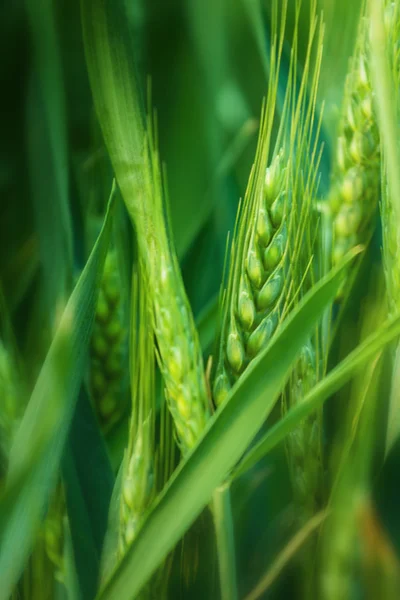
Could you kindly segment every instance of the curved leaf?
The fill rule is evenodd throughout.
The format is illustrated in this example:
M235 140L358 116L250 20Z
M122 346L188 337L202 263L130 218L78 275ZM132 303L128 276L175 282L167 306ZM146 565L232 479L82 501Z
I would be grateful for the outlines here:
M52 343L12 446L6 494L0 501L0 570L2 581L0 598L9 598L31 549L51 491L55 484L62 454L72 417L84 370L96 303L98 286L107 249L111 225L111 217L114 204L112 193L104 225L89 259L65 308Z
M88 600L95 597L99 575L100 559L107 526L108 510L114 483L114 477L104 440L102 436L86 391L82 385L64 454L63 467L68 516L70 527L71 538L76 564L76 569L83 597Z

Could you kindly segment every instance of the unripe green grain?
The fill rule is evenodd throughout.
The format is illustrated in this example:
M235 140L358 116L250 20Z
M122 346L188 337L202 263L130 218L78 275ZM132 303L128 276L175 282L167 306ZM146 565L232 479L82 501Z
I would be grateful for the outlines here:
M264 188L264 198L267 206L269 209L274 201L275 201L281 190L284 176L285 175L283 167L283 149L281 149L272 162L267 168L265 173Z
M286 194L282 191L274 202L271 207L271 219L273 224L275 228L278 228L282 223L284 215L286 204Z
M243 343L240 335L236 326L233 321L231 329L228 335L227 342L226 353L228 362L230 366L235 373L240 373L244 365L245 361L245 353Z
M263 257L264 266L267 272L270 272L277 267L279 263L283 257L284 252L287 242L287 230L284 226L280 232L275 235L271 243L266 247L264 252Z
M213 394L214 400L217 406L220 406L225 400L229 393L231 388L231 384L230 379L225 369L223 369L217 376L214 383Z
M258 246L253 241L253 247L249 249L247 260L247 273L250 280L254 287L258 289L261 287L264 277L264 271L261 258L260 253Z
M267 209L262 206L261 207L258 214L257 223L257 235L262 245L267 246L269 243L274 230Z
M255 357L260 351L271 339L278 325L278 315L274 313L264 318L261 322L248 338L246 349L248 354L251 358Z
M240 322L243 327L245 331L250 331L255 321L256 315L256 309L253 296L253 293L246 274L242 275L239 288L238 309L238 315Z
M269 277L265 284L264 284L257 297L257 305L260 311L267 309L274 305L282 291L283 287L283 274L278 268L275 273Z

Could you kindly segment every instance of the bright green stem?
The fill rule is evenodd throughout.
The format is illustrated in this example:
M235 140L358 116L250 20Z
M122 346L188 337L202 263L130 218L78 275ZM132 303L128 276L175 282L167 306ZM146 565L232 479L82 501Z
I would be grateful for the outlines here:
M212 502L212 508L216 538L218 557L219 572L221 593L221 600L237 600L238 596L237 588L236 569L236 558L234 536L234 531L231 506L230 487L225 485L218 488L214 491Z

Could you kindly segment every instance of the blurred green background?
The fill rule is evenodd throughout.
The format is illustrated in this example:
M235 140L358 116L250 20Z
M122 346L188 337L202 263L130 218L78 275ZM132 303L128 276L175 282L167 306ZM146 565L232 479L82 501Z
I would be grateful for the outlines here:
M0 105L1 125L0 150L0 291L3 338L12 324L12 339L31 388L47 351L59 304L67 297L93 242L87 222L95 204L98 216L102 217L113 177L93 110L82 42L79 1L73 0L3 0L0 9ZM133 42L135 62L145 99L149 77L151 82L151 100L157 112L161 155L167 170L172 228L188 294L196 318L214 302L221 284L228 231L233 229L239 198L243 196L255 151L261 103L268 89L270 2L250 0L115 0L117 4L124 4ZM241 595L249 591L292 533L291 496L284 451L282 447L233 487L240 569L239 576ZM329 179L330 158L349 56L352 52L361 1L321 0L326 22L325 49L320 81L319 108L325 103L322 137L323 146L321 195ZM213 598L218 585L209 514L204 514L184 540L176 554L170 582L176 598L185 597L187 584L194 598ZM376 476L376 497L382 518L394 544L400 551L400 518L396 499L399 459L396 447L385 466ZM272 589L271 597L292 597L297 582L290 568ZM306 49L308 10L301 12L299 59L300 70ZM284 50L280 90L284 93L290 49L289 40ZM287 40L292 39L295 0L289 2ZM349 333L357 312L357 298L349 309ZM379 241L369 257L372 263L380 260ZM360 296L369 284L360 287Z

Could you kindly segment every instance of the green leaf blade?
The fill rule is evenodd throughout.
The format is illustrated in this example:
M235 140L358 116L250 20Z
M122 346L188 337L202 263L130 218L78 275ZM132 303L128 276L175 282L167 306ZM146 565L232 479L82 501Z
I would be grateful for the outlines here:
M0 511L2 518L0 524L0 571L2 575L2 586L0 598L9 598L31 549L51 491L57 479L59 465L72 417L86 362L86 355L93 321L98 286L108 245L114 203L112 194L104 225L90 257L66 306L51 346L11 448L8 479L5 495L1 498Z

